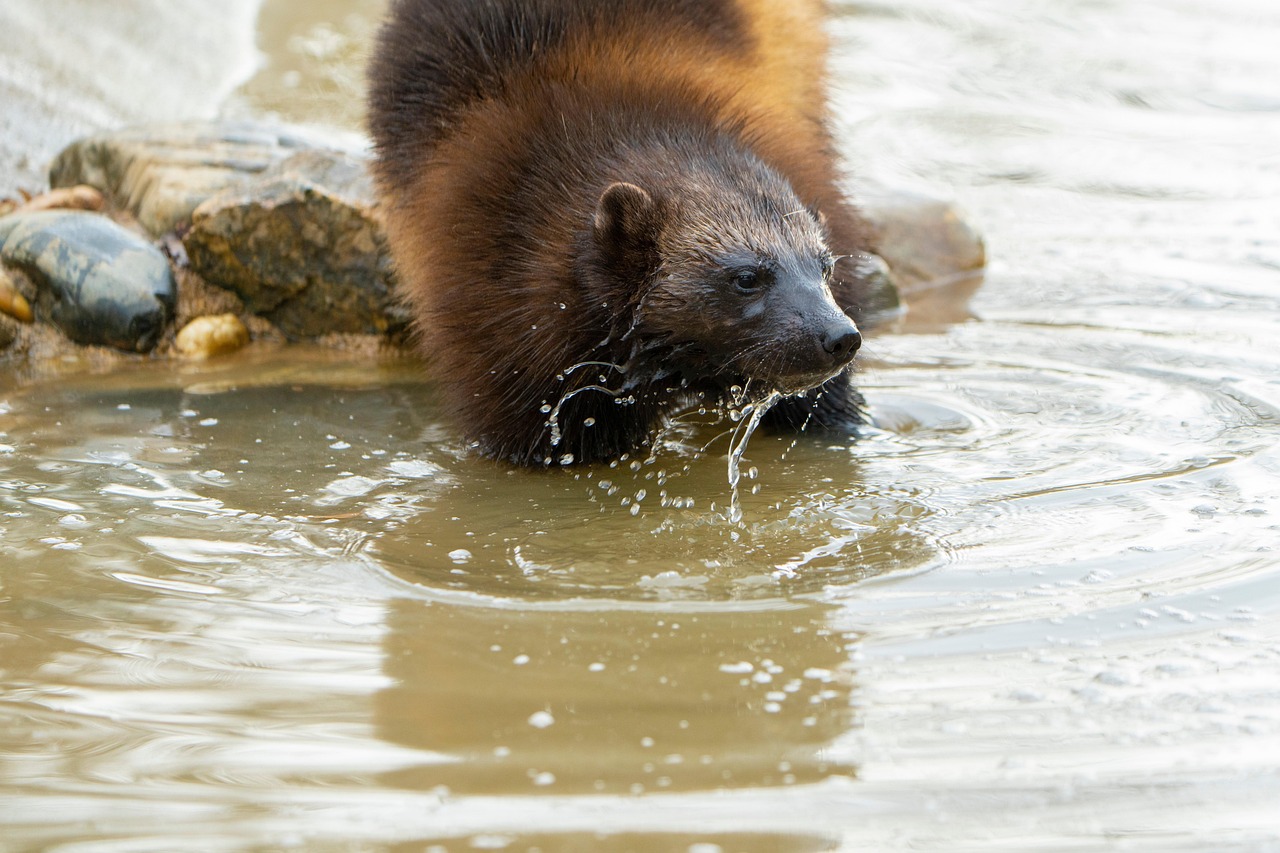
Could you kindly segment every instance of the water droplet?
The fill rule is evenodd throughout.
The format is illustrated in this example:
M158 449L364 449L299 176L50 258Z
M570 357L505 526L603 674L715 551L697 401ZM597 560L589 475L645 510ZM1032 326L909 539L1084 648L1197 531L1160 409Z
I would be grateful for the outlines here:
M596 418L592 417L588 417L583 420L583 427L592 427L597 423Z

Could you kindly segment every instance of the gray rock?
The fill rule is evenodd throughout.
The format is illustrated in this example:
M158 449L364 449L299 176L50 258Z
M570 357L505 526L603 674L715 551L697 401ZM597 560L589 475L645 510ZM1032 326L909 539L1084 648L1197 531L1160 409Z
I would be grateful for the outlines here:
M856 260L856 269L859 276L866 284L860 322L870 328L883 320L902 314L902 306L897 284L887 263L879 254L865 253L858 256Z
M161 235L190 220L192 212L200 203L229 187L243 186L260 177L265 170L289 157L319 144L299 129L251 122L227 122L219 123L190 123L134 128L91 137L75 142L59 154L50 168L50 185L55 188L86 184L100 189L117 208L129 211L152 235Z
M879 253L888 264L894 279L907 301L912 291L979 275L985 265L985 244L977 230L951 202L924 195L881 187L870 187L859 200L863 214L877 230Z
M391 267L383 226L376 212L372 182L363 161L335 151L312 150L298 154L263 173L258 180L228 190L202 203L192 215L192 226L182 239L192 269L208 282L236 292L249 310L270 320L290 338L307 338L332 333L385 333L401 322L396 315Z
M101 216L80 212L37 212L16 214L0 219L0 256L29 275L39 287L36 303L36 316L57 326L70 338L78 343L107 345L128 351L147 352L155 346L173 309L176 289L171 269L164 255L143 239Z

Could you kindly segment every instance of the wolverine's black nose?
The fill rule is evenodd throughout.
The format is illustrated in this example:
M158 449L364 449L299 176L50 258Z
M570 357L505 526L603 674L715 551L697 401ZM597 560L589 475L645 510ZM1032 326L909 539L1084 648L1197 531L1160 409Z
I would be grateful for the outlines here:
M833 361L846 361L852 358L860 346L862 341L860 333L854 323L845 316L829 325L823 332L821 340L824 351L830 355Z

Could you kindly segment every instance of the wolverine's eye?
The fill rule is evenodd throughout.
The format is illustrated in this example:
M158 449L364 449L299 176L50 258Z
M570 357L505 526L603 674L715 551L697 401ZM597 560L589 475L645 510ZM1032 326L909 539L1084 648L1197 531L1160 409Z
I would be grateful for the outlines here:
M735 274L733 281L735 288L741 292L748 293L756 291L759 287L759 277L756 271L752 270L750 271L741 271Z
M737 270L733 273L732 284L739 293L748 294L756 293L766 286L771 280L771 273L766 269L751 268Z

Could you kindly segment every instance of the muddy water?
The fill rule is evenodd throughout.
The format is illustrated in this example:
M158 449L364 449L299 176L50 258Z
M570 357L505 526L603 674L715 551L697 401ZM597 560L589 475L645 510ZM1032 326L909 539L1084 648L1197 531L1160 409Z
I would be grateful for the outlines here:
M954 193L985 228L995 262L966 323L916 321L869 342L862 381L880 427L859 442L755 435L741 467L741 523L727 522L726 425L703 418L678 424L657 455L579 471L515 471L468 454L410 360L369 362L311 350L252 352L202 367L139 365L96 375L74 365L38 382L4 378L0 399L0 850L694 850L1012 849L1269 850L1280 844L1280 244L1279 14L1271 4L913 3L847 5L836 22L842 132L851 166L874 178ZM263 9L262 38L279 46L232 106L337 122L328 101L272 100L280 85L317 92L351 71L370 8L352 1L289 27ZM299 59L316 31L353 34L320 78Z

